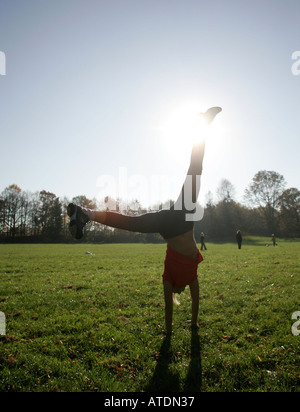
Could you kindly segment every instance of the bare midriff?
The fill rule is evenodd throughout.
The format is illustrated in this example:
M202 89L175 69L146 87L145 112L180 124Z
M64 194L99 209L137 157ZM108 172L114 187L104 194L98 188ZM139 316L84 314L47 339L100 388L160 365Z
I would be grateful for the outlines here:
M192 229L191 231L187 232L184 234L174 237L167 239L166 240L167 244L174 250L179 253L187 257L194 259L196 259L198 254L197 249L197 245L194 237L194 233Z

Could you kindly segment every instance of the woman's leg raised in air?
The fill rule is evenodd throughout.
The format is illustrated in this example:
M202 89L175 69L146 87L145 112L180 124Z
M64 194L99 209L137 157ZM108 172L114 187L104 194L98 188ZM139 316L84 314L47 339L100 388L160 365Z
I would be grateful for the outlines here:
M137 216L129 216L114 212L106 211L96 211L82 208L72 203L68 205L67 212L70 219L69 229L72 235L77 239L81 239L83 236L83 227L90 221L98 222L98 223L115 228L136 232L145 233L155 233L159 232L159 214L155 212L148 213Z
M205 150L205 140L204 138L197 143L195 143L192 149L190 164L187 174L186 179L184 183L180 194L178 198L173 207L176 210L183 210L187 212L194 213L198 196L200 191L200 178L202 174L203 159ZM208 109L206 113L201 114L202 117L208 125L212 122L216 115L221 112L222 109L219 107L213 107Z
M159 230L159 221L157 212L151 212L143 214L136 216L130 216L115 212L108 211L106 212L94 212L94 217L93 221L115 228L126 230L134 232L147 233L157 233Z

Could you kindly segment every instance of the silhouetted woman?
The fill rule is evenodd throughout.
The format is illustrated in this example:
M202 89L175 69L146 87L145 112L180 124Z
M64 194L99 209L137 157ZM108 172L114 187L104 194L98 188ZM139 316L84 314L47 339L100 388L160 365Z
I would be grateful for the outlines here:
M83 228L89 220L115 228L144 233L160 233L167 243L167 251L164 265L163 280L165 304L165 314L166 330L168 334L172 334L172 322L174 294L182 292L188 284L192 300L192 314L191 323L192 327L198 328L197 322L199 303L199 288L197 271L198 265L203 259L196 244L194 236L194 220L197 220L197 213L196 203L200 188L200 177L202 173L202 167L205 145L204 141L193 145L190 164L185 182L178 199L171 208L136 216L129 216L114 212L106 211L95 211L88 209L84 209L72 203L68 206L67 212L70 218L69 230L76 239L81 239L83 235ZM209 125L214 118L222 109L218 107L209 108L206 113L200 114Z

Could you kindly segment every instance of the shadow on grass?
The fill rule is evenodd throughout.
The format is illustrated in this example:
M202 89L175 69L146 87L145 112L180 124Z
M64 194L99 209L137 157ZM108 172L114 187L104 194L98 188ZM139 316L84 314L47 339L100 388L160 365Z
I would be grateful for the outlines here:
M201 391L202 381L202 372L201 353L201 349L199 336L198 331L192 329L191 338L191 358L186 379L184 387L184 392L197 392Z
M180 392L180 377L178 373L174 373L171 369L170 366L172 362L171 338L167 336L164 339L157 357L157 364L153 375L145 388L145 392ZM202 379L201 354L199 336L197 331L192 331L191 338L191 358L186 379L183 386L183 392L197 392L201 391Z

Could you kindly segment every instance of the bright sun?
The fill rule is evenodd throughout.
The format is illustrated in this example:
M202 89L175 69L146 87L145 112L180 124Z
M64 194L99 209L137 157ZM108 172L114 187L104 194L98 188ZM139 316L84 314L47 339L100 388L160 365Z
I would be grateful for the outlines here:
M209 127L201 117L200 114L199 106L186 103L170 110L165 119L165 121L162 127L162 136L164 143L167 147L169 152L176 158L181 157L183 148L187 148L189 152L195 143L199 142L207 137L211 138L215 130L212 123Z

